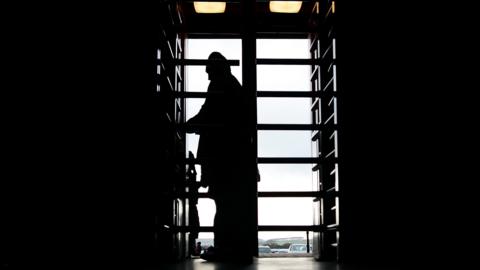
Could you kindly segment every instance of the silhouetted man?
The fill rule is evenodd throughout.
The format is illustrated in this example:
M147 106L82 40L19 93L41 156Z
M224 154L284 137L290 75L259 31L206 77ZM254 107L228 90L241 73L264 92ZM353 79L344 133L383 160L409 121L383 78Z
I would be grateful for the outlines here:
M194 196L189 199L189 225L194 227L198 227L200 225L197 207L198 201L198 192L199 184L196 180L197 173L195 168L194 157L193 153L189 150L188 162L186 174L187 178L187 184L189 191ZM189 233L190 254L196 256L200 255L200 253L197 254L198 245L195 245L195 241L198 237L198 232L193 231Z
M207 58L211 61L206 68L210 82L208 87L206 99L199 113L187 121L187 132L191 133L195 132L200 135L197 153L197 157L201 166L201 175L200 184L204 187L209 187L208 192L216 205L216 213L214 223L214 237L215 247L212 251L202 254L202 258L213 261L232 260L240 259L244 261L251 260L252 254L249 249L252 242L252 223L255 227L255 220L251 217L257 213L252 213L252 200L256 200L254 187L256 171L252 171L251 160L253 151L252 137L249 128L250 116L247 96L239 82L232 74L226 58L218 52L214 52Z

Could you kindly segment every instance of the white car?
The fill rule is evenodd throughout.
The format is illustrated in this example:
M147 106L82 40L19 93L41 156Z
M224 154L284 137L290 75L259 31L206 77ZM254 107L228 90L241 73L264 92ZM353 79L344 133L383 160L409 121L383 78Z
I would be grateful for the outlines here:
M272 253L271 248L268 246L259 246L258 248L258 252L261 253Z
M292 244L289 246L288 253L307 253L307 245L305 244ZM310 250L308 251L312 252L312 245L310 245Z

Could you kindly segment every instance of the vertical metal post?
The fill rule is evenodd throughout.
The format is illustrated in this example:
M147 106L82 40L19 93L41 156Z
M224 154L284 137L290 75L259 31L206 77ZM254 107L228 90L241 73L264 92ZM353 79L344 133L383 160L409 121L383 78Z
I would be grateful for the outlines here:
M310 253L310 248L309 235L309 231L306 231L306 240L307 238L306 242L307 248L307 253Z
M258 256L258 236L257 197L256 167L257 165L257 134L256 127L257 121L256 94L257 90L256 77L256 21L255 0L246 0L241 1L242 19L242 27L241 31L242 37L242 82L243 88L248 96L250 107L250 113L249 117L252 142L251 161L247 166L251 166L251 178L247 181L249 186L250 194L246 199L250 207L251 219L246 226L250 226L252 239L248 241L249 245L248 249L253 256Z

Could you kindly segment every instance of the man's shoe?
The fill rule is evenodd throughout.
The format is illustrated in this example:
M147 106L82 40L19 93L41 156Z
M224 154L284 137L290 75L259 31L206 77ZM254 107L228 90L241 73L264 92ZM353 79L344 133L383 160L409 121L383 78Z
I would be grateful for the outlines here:
M205 252L200 255L200 258L206 260L206 261L215 262L220 261L219 254L218 256L218 251L216 251L214 247L209 247Z
M227 252L217 249L213 247L209 247L206 252L200 255L200 258L210 262L229 262L241 264L249 264L253 263L253 257L250 255L239 254L239 253Z

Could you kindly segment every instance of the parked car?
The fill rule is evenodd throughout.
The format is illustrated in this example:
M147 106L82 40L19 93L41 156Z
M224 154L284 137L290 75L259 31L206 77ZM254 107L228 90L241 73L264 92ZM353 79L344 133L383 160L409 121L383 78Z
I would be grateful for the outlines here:
M307 245L305 244L292 244L289 246L288 253L307 253ZM312 252L312 245L310 245L310 252Z
M273 248L271 249L272 253L288 253L288 249L289 251L288 247L287 249L277 249Z
M271 248L268 246L259 246L258 248L258 252L261 254L262 253L272 253Z

